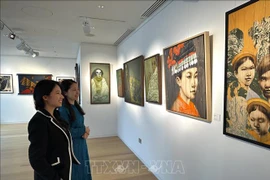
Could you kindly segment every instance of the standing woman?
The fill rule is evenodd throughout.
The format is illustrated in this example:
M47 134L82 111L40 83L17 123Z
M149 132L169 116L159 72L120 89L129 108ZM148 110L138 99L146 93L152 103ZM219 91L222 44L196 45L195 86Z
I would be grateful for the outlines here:
M89 127L85 127L84 122L84 114L85 114L83 110L78 103L77 100L79 96L79 90L78 85L75 81L71 80L62 80L61 85L63 92L64 98L63 102L63 106L59 109L61 117L68 122L70 129L73 141L73 146L75 154L78 158L81 163L80 165L74 165L72 168L72 180L91 180L90 162L86 140L88 138L90 131Z
M62 95L60 86L58 82L50 80L40 80L37 84L34 90L33 98L34 97L35 108L37 111L30 121L28 125L28 137L30 142L29 151L29 160L31 165L34 170L34 180L71 180L72 160L74 163L81 164L74 155L72 148L72 140L71 136L69 132L67 123L60 118L59 113L56 109L62 105L62 101L64 97Z

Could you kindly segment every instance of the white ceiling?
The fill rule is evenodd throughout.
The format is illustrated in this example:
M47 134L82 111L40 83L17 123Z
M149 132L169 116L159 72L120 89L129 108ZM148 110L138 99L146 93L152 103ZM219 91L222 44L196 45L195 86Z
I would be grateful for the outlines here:
M84 42L91 43L108 44L112 45L129 29L138 27L144 20L140 16L156 1L130 0L108 1L99 0L95 1L48 1L1 1L1 20L36 51L38 51L40 57L49 57L76 58L80 43ZM9 34L9 30L5 27L1 32L1 55L11 55L28 56L22 51L17 50L16 45L20 44L20 39L11 40L5 35ZM92 17L88 19L93 27L92 32L95 36L93 37L88 37L84 35L82 25L83 20L80 16ZM104 9L97 7L100 5L104 5Z

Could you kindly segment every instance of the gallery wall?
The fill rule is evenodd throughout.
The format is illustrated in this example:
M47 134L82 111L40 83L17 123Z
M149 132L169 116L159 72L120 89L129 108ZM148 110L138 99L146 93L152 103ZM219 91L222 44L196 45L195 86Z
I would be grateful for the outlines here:
M19 92L18 85L18 78L17 73L26 74L53 74L52 80L56 80L56 76L70 76L75 77L74 67L77 59L49 58L45 58L37 57L35 58L23 56L1 56L1 74L13 74L13 84L14 94L1 94L0 101L1 110L0 108L1 118L1 124L12 123L27 123L36 111L34 107L33 96L31 95L18 95L18 90Z
M191 118L168 112L165 105L166 101L165 97L164 76L164 61L162 58L162 72L163 76L162 83L162 105L149 103L145 103L144 107L126 103L123 98L117 98L118 114L118 135L129 148L144 162L147 167L152 169L154 173L159 179L166 180L223 180L227 179L250 180L256 179L265 180L269 180L269 149L223 135L223 111L225 48L225 12L230 10L244 3L246 1L170 1L158 12L151 17L124 41L117 47L117 57L118 61L117 68L122 68L124 63L140 55L149 57L157 53L163 54L163 48L170 46L202 32L209 31L211 48L212 86L212 122L208 123ZM138 138L142 138L142 143L138 143Z
M117 65L116 46L82 43L80 47L78 58L77 60L80 65L81 77L81 97L82 101L81 103L84 110L86 114L85 117L85 125L90 127L91 133L90 138L99 137L117 136L117 103L116 80L116 63ZM110 63L111 78L110 76L111 86L111 95L109 104L91 104L90 97L90 63Z

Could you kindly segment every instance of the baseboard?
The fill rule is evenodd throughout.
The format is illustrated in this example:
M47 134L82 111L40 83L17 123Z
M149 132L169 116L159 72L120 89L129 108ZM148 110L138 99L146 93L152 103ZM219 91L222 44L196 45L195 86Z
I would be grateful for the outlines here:
M150 168L148 164L133 150L120 136L118 136L124 143L136 156L136 158L137 156L139 160L142 161L145 166L149 169ZM158 180L162 180L158 175L154 173L152 171L152 175L153 173L154 175Z

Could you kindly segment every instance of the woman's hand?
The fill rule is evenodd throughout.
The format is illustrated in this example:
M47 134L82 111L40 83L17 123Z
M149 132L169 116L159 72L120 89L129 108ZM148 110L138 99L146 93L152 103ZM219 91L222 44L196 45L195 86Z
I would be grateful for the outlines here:
M87 139L90 133L90 129L87 125L87 127L85 127L85 132L83 136L82 137L82 138Z

